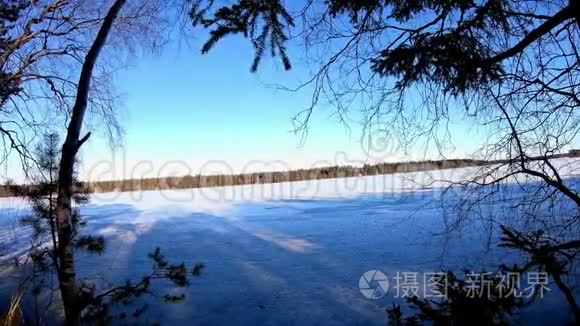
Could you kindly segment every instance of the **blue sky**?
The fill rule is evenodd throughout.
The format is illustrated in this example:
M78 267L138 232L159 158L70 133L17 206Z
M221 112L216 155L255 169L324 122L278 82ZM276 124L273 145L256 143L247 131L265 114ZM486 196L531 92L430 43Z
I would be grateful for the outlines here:
M383 157L368 157L361 143L361 130L356 113L352 114L348 129L341 125L333 115L333 108L322 105L316 108L306 140L301 147L301 137L292 132L291 118L309 103L311 94L309 90L296 93L276 90L266 84L282 81L291 85L307 77L306 70L295 61L295 68L287 73L276 60L265 60L258 73L250 73L249 68L253 53L247 42L241 39L229 39L221 43L207 55L199 54L201 38L186 45L174 40L161 54L141 56L135 60L133 66L116 74L115 83L124 98L124 107L120 109L119 119L125 131L122 148L112 151L103 137L95 137L83 148L81 177L91 180L207 173L218 173L305 168L317 165L354 164L379 160L396 161L434 156L424 152L412 154L392 153ZM448 154L463 157L470 146L465 137L458 137L457 150ZM465 127L460 124L451 128L463 134Z
M397 161L413 159L434 158L435 154L421 150L405 154L396 150L369 156L361 142L362 132L355 109L349 117L349 129L341 125L333 115L333 108L323 104L316 107L305 142L301 146L301 136L292 132L291 118L306 107L311 99L311 91L291 92L276 90L266 85L277 82L292 86L308 77L307 70L294 55L292 71L284 71L278 61L273 59L264 60L258 73L249 72L253 52L248 42L240 38L231 38L219 43L208 55L201 55L199 50L205 37L201 35L187 44L178 39L172 40L160 54L139 55L131 61L131 66L116 73L114 77L116 91L122 94L123 104L118 110L118 118L125 132L122 147L112 150L102 132L87 124L85 130L92 131L94 136L82 147L80 175L83 180L105 180L192 174L233 173L304 168L319 166L371 163L378 161ZM474 139L481 139L463 123L453 125L455 151L447 153L450 157L463 157L475 147ZM13 162L3 173L16 180L23 178Z

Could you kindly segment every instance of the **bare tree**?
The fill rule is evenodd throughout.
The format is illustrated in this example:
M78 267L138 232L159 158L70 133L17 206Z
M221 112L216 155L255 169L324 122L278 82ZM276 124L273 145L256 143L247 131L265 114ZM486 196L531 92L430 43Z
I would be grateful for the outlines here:
M580 216L577 181L563 177L578 170L577 163L552 160L578 144L580 91L580 2L576 0L550 1L361 1L333 0L322 3L308 1L300 9L282 5L281 1L249 0L219 7L211 1L196 1L190 13L193 22L211 30L210 37L202 51L212 48L225 36L238 34L251 40L258 58L269 50L276 56L278 49L294 41L305 50L305 63L314 71L306 81L294 87L282 87L291 91L312 90L311 104L296 117L296 131L307 132L309 120L318 105L329 104L336 108L337 116L346 122L350 110L357 110L363 113L362 125L370 131L376 123L385 126L384 133L398 136L403 149L412 149L419 144L438 149L443 156L450 141L448 123L460 117L488 133L474 157L495 163L478 168L471 179L449 185L441 204L452 208L453 220L447 220L450 229L456 229L479 215L488 225L504 227L506 244L530 254L530 266L550 271L578 318L578 307L560 278L578 254L578 223ZM481 214L488 203L507 203L512 203L501 216ZM523 197L513 197L513 187L519 187ZM541 236L529 232L533 228L542 229ZM530 246L532 237L541 248Z
M86 303L86 294L78 288L74 265L75 215L72 205L76 189L74 167L80 147L88 140L90 132L81 137L81 130L87 123L87 115L92 112L105 119L109 137L114 137L119 130L115 118L117 109L115 96L109 84L109 76L118 66L110 64L115 60L105 60L116 55L127 55L135 52L137 48L155 48L163 45L168 22L162 10L173 1L154 0L138 1L117 0L112 3L76 0L24 1L0 7L7 10L4 29L0 59L2 70L2 96L0 125L12 127L1 131L6 142L5 157L14 148L25 166L36 158L30 152L30 138L45 128L58 130L59 124L67 124L65 141L61 148L56 181L56 199L52 202L52 190L48 192L48 202L54 206L54 217L51 224L51 235L53 242L54 259L67 325L79 324L81 309L101 303L105 296L116 296L145 291L150 279L162 277L182 282L185 266L174 267L163 260L159 253L153 257L159 268L136 285L121 287L93 297ZM98 60L106 45L107 52L104 60ZM43 195L39 200L43 203L47 198Z
M117 0L110 8L104 20L94 41L86 55L79 79L77 93L70 120L68 125L66 138L62 148L61 160L59 165L58 194L56 205L56 220L59 243L59 281L61 293L65 310L66 322L71 325L78 324L80 316L80 310L78 306L78 295L75 275L72 238L73 228L71 217L71 209L73 190L73 172L75 159L78 151L83 144L89 137L90 132L81 138L80 134L87 106L92 73L97 60L115 20L126 0Z
M193 22L211 29L210 38L202 49L205 53L226 35L237 34L250 38L258 58L269 52L282 54L285 45L294 40L306 50L304 59L314 72L306 81L291 90L297 90L308 87L313 88L311 104L297 118L297 130L306 130L315 106L323 99L335 106L340 117L353 108L364 112L363 124L382 123L404 136L404 145L421 135L429 137L436 145L443 146L448 135L445 124L455 115L477 116L481 123L493 121L502 113L497 110L487 110L491 100L486 93L491 88L512 89L512 99L517 95L528 98L528 107L519 108L527 112L553 101L551 107L559 113L572 115L567 124L567 139L573 138L576 118L570 110L577 102L575 76L578 70L576 49L578 26L575 15L576 1L568 1L544 3L532 1L424 2L330 1L324 5L309 0L303 8L286 8L278 1L237 1L232 6L212 7L213 2L195 1L191 11ZM535 110L545 116L551 112ZM567 121L553 117L551 121Z
M73 239L74 223L71 217L73 196L74 196L74 169L78 151L90 136L90 131L81 137L81 132L85 118L91 93L92 76L97 62L117 19L118 19L122 8L126 4L127 0L115 0L107 12L102 22L95 38L84 58L81 71L77 85L77 90L68 125L65 139L61 152L57 189L58 193L56 201L56 224L58 236L58 248L57 246L59 281L60 291L65 309L66 323L70 325L78 324L82 307L79 301L80 294L77 288L77 281L75 276ZM159 275L155 273L149 278ZM137 284L137 288L145 286ZM183 272L185 267L181 265Z
M19 158L25 168L31 164L30 148L36 137L48 129L59 130L68 123L78 88L78 75L89 47L104 19L109 6L109 1L58 0L25 1L19 0L2 4L5 13L0 18L3 33L0 52L0 70L2 77L0 108L0 133L3 142L1 160L3 164L9 156L13 159ZM114 142L119 141L122 130L116 119L121 103L120 97L112 84L111 77L114 72L128 64L128 58L139 49L154 50L163 46L175 21L175 15L170 10L174 0L148 0L142 1L130 0L113 24L105 57L97 63L91 78L90 95L87 100L88 119L99 132ZM14 151L17 157L11 156Z

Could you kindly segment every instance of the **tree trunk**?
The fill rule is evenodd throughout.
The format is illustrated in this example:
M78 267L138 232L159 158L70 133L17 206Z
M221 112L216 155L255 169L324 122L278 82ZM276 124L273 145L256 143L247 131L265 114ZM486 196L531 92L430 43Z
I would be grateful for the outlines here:
M93 69L100 52L105 43L112 26L125 0L116 0L109 10L95 39L85 58L79 79L76 98L68 128L66 138L62 148L59 170L57 206L56 208L58 236L58 258L60 263L59 276L59 285L63 302L65 315L65 321L67 325L75 325L79 324L81 308L77 291L73 252L73 227L71 219L71 209L73 190L73 178L75 158L80 147L88 138L89 134L79 140L79 138L86 109Z

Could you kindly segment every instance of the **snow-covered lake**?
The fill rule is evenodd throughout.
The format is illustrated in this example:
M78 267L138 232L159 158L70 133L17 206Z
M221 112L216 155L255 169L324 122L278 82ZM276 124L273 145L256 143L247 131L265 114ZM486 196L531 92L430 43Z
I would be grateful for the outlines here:
M386 321L385 309L396 303L405 303L391 290L378 300L367 299L359 290L359 279L367 270L381 270L391 279L399 272L427 273L450 269L458 271L467 268L475 271L494 270L499 263L519 259L514 253L495 247L496 238L475 223L461 233L444 234L444 218L440 205L441 190L437 184L421 190L414 184L430 179L461 179L470 169L459 169L431 172L286 183L168 191L94 194L90 204L81 209L88 222L85 232L103 235L108 239L106 252L101 256L78 255L78 276L109 282L138 277L151 269L147 254L159 245L168 259L192 265L199 262L206 264L202 276L191 280L184 302L172 304L155 301L149 307L147 318L175 325L203 324L208 325L244 324L251 325L384 325ZM25 203L17 199L5 198L0 203L0 252L5 260L18 256L27 243L27 231L18 226L18 217L28 213ZM518 318L525 322L561 324L571 317L563 297L555 288ZM3 305L10 292L10 278L3 275L1 291Z

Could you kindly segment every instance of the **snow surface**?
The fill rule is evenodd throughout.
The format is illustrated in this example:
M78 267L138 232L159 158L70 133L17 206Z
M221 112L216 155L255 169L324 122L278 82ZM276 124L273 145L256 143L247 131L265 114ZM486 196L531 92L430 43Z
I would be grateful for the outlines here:
M442 235L444 225L439 201L444 183L431 180L462 180L473 172L471 168L416 173L214 188L93 194L91 203L80 210L89 222L84 232L107 237L107 251L101 256L77 255L79 276L109 284L140 276L148 272L151 266L147 254L159 246L170 261L183 261L190 266L201 261L206 266L201 277L192 279L185 302L172 304L152 300L146 318L167 324L330 325L384 325L386 321L385 309L394 303L404 303L403 299L395 299L393 291L378 300L366 299L358 289L359 279L364 272L375 269L382 271L390 278L398 272L436 272L449 269L460 271L466 268L476 271L493 270L499 263L518 259L513 252L498 249L481 225L474 224L460 234ZM19 198L0 199L0 251L2 260L15 259L25 251L30 231L19 226L18 218L29 213L26 204ZM527 324L563 323L571 317L564 299L555 289L517 317ZM3 274L0 289L3 305L10 294L13 279ZM181 292L164 284L154 286L155 291L168 290Z

